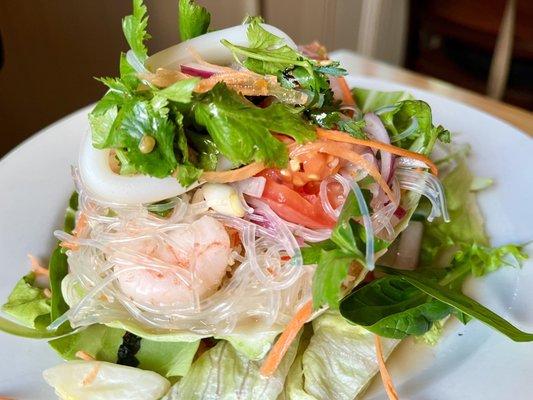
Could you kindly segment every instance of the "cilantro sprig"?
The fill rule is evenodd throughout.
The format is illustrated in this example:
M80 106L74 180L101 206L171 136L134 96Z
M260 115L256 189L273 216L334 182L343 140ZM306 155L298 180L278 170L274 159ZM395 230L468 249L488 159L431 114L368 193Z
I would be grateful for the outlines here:
M284 39L271 33L262 27L259 20L253 19L250 23L247 30L247 36L249 43L248 47L236 45L226 40L220 41L232 51L238 61L250 70L260 74L268 74L277 75L279 81L287 86L292 86L295 80L301 88L309 90L313 95L311 105L319 103L323 104L325 96L330 103L333 99L327 75L340 76L345 75L346 71L340 67L338 62L329 62L325 65L304 56L289 46Z

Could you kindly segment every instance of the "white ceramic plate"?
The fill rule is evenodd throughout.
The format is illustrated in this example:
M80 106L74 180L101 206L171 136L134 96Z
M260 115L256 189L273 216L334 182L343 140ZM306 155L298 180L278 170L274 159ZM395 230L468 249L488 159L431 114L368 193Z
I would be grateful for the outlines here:
M1 261L0 300L4 300L17 280L28 270L27 253L46 259L54 242L52 231L61 225L65 205L73 187L70 176L70 165L75 164L81 135L88 130L86 116L90 108L84 108L49 127L25 142L0 161L0 251ZM391 370L402 399L475 399L496 400L506 399L523 400L530 399L529 387L533 376L533 344L517 344L475 322L465 327L451 323L444 339L434 348L406 341L393 356ZM533 140L509 125L477 110L425 91L409 89L418 98L426 100L433 108L435 122L442 124L455 133L454 140L471 143L473 150L470 167L478 174L495 178L496 184L480 196L481 206L487 218L487 227L494 244L533 240L533 211L531 207L533 175ZM55 399L52 391L40 377L44 369L61 362L59 357L43 342L17 338L0 333L0 395L17 399ZM533 332L533 263L529 262L522 270L502 270L469 286L469 293L525 330ZM374 79L350 77L350 85L387 90L403 90L407 88L392 83ZM379 385L374 384L367 394L366 399L384 399ZM349 53L338 52L333 58L340 59L349 70L351 61Z

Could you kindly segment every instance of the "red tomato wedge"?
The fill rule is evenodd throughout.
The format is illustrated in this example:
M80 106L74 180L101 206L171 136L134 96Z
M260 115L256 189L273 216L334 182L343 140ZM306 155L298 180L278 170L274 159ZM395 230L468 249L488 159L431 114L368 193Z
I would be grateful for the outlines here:
M262 197L263 200L271 207L274 212L284 220L315 229L324 228L331 228L335 225L335 221L331 217L327 215L322 206L320 199L318 195L305 193L302 188L300 191L294 190L293 185L287 182L283 182L278 171L272 170L267 170L261 174L267 179Z

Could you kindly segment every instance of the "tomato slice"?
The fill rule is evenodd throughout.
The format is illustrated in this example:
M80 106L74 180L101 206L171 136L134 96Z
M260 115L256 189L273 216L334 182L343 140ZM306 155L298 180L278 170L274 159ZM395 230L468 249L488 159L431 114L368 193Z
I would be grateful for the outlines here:
M318 194L312 193L305 193L304 188L299 188L298 192L292 184L283 180L279 172L275 170L268 170L261 174L267 179L262 197L272 209L275 213L285 220L291 222L310 228L331 228L335 225L335 221L324 211Z

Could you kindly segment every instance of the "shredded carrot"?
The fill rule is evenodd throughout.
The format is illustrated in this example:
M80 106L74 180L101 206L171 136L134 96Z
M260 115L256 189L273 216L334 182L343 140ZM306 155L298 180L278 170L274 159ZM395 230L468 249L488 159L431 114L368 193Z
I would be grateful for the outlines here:
M312 313L312 301L309 301L299 309L280 336L270 351L261 367L260 372L263 376L270 376L274 374L288 349L307 320L308 320Z
M398 202L392 191L375 166L367 161L367 160L357 153L351 150L338 146L335 142L325 141L322 142L316 142L310 143L297 150L298 154L306 149L310 151L316 151L329 154L346 160L356 164L362 165L380 186L394 204Z
M388 371L384 360L381 339L379 335L374 335L374 339L377 359L379 367L381 378L386 392L390 400L399 400L399 398L393 383L390 375Z
M83 213L80 213L75 225L75 230L74 228L73 232L76 237L79 237L82 232L86 227L88 223L87 215Z
M200 179L207 182L218 183L229 183L238 181L246 179L255 175L260 172L266 168L264 164L256 162L250 164L240 168L232 170L224 171L207 171L202 174Z
M337 81L342 92L343 100L343 104L347 105L354 106L356 105L355 101L348 85L344 77L343 76L339 76L338 78L337 76Z
M37 258L30 254L27 255L30 260L31 269L36 275L40 275L49 276L49 270L41 265L37 259Z
M96 359L88 353L82 350L75 352L75 357L85 361L93 361Z
M59 245L60 247L65 248L71 250L78 250L79 246L77 244L69 242L68 242L63 241L59 243Z
M96 378L100 369L100 363L97 363L91 370L84 378L82 381L82 385L85 386L92 384Z
M426 164L434 175L438 175L438 168L429 158L421 154L417 153L384 143L369 140L357 139L344 132L333 130L326 130L321 128L317 128L317 133L319 137L335 141L349 143L373 148L386 151L396 155L418 160Z
M80 213L76 222L74 230L72 232L75 238L76 237L80 237L81 234L83 230L87 227L88 223L88 219L86 214L82 213ZM79 246L79 245L75 243L62 241L59 244L60 247L72 250L78 250Z

